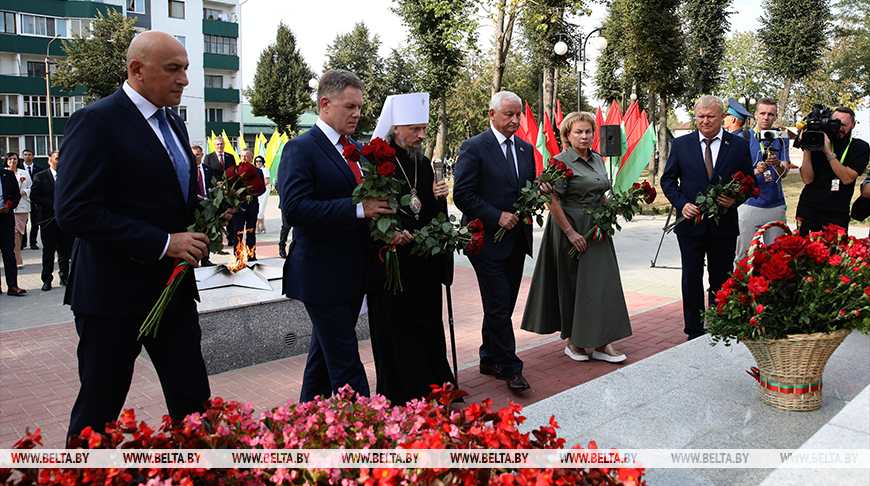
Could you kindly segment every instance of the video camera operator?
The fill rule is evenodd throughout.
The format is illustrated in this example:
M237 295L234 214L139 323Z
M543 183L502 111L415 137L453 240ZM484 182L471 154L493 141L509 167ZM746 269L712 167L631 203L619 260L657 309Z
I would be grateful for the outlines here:
M781 180L786 177L790 163L788 134L783 127L773 127L778 117L778 108L775 99L764 97L757 102L755 116L757 123L755 129L741 131L736 134L742 136L748 132L751 153L757 185L761 192L759 198L751 198L738 208L738 217L740 232L737 243L736 259L740 260L746 255L753 237L760 227L770 221L786 222L786 206ZM785 231L778 228L770 228L764 235L764 243L769 244Z
M827 224L835 224L847 229L850 219L850 204L857 178L866 168L870 159L870 145L865 141L853 138L852 131L856 123L854 111L850 108L842 106L837 108L827 117L828 109L820 110L820 105L816 105L807 119L809 126L817 125L822 128L814 132L807 130L800 133L806 139L812 132L817 138L820 131L823 142L820 150L810 150L806 140L803 145L803 161L800 172L805 186L800 196L796 216L803 219L800 228L800 233L805 236L812 231L821 231Z

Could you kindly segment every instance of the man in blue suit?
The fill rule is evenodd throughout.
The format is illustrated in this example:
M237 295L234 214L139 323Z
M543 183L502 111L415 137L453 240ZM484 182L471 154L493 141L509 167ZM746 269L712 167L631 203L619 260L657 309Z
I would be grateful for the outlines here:
M347 383L360 395L369 396L369 385L359 355L355 327L363 300L367 249L371 238L367 219L394 213L383 198L367 198L360 204L352 205L351 192L361 180L360 164L342 156L345 147L359 145L346 138L355 131L363 102L364 86L357 76L345 70L329 70L320 79L317 96L319 118L311 129L288 142L284 149L277 177L282 211L288 225L294 227L294 238L288 249L284 270L284 292L286 296L303 302L313 324L311 343L303 379L300 401L311 401L317 396L329 396Z
M205 234L188 232L198 200L195 166L185 125L178 115L164 107L178 105L188 81L186 73L189 63L184 46L167 32L149 31L136 35L127 50L128 81L112 95L73 113L64 132L63 158L59 161L55 197L56 220L61 229L76 237L65 301L73 309L79 341L77 352L81 387L71 413L70 434L77 434L87 426L101 432L107 422L118 419L133 377L134 363L144 344L160 380L171 419L180 420L192 412L202 411L211 393L200 346L201 334L195 300L198 296L194 276L187 274L170 301L156 336L138 339L139 329L161 294L176 265L182 260L195 267L207 252L209 241Z
M535 179L534 151L531 145L515 136L522 113L521 99L515 94L504 90L492 96L489 111L492 128L462 143L455 168L454 203L463 213L463 224L478 218L483 222L485 231L484 243L479 255L468 255L477 276L484 310L482 329L482 344L479 349L480 372L506 381L508 388L514 393L526 390L531 387L522 375L523 363L517 355L511 316L514 310L522 278L525 256L532 253L532 228L518 219L513 206L526 182ZM508 230L501 242L494 242L493 237L500 227Z
M712 305L716 294L732 270L737 238L739 233L736 199L722 195L717 198L717 204L728 209L726 213L720 215L718 224L704 218L695 226L691 220L701 213L694 201L699 193L706 194L710 186L728 183L738 171L746 175L754 173L748 141L722 129L724 105L720 98L706 94L695 104L695 114L698 130L674 140L661 181L663 191L678 213L688 219L675 229L681 253L683 306L685 330L689 340L705 334L701 313L705 309L703 283L704 261L706 256L708 271L708 302Z

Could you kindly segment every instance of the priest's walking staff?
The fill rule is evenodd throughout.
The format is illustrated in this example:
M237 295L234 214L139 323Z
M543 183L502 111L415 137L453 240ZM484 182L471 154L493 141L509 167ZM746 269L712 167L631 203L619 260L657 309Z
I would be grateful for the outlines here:
M453 257L452 252L449 259L447 259L445 265L450 268L444 270L449 272L450 278L445 280L446 294L448 313L448 320L450 336L455 385L459 389L458 374L458 367L457 360L453 313L452 304L451 286L453 273L452 263ZM444 163L440 160L436 159L433 163L435 175L435 181L439 182L443 180ZM446 198L444 207L446 215Z

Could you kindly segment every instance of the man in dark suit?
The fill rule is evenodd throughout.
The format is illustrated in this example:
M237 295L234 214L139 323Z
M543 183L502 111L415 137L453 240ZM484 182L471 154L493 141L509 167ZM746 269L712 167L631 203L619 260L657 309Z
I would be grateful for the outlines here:
M14 209L18 206L21 196L17 179L17 175L13 172L4 168L0 168L0 204L0 250L2 254L8 292L9 296L22 296L26 291L19 288L17 279L18 273L17 264L15 256L15 228ZM5 168L5 159L3 166Z
M73 113L64 132L64 158L59 162L55 198L56 219L61 229L75 236L65 303L71 304L80 341L77 350L81 387L71 414L70 434L77 434L88 425L101 432L107 422L117 420L131 383L134 363L144 344L160 379L170 417L177 421L194 412L204 411L203 403L211 396L200 345L201 335L195 299L199 299L193 274L185 276L168 305L156 336L138 339L139 329L160 296L175 266L182 261L196 267L207 251L209 240L204 234L188 232L197 202L197 175L185 125L178 115L164 107L178 105L188 81L186 73L189 63L185 48L175 37L165 32L147 30L133 38L127 53L128 79L116 93ZM118 154L124 153L124 163L118 163Z
M295 228L284 269L284 292L286 296L303 302L313 323L311 343L303 379L300 401L309 401L318 396L329 396L347 383L361 395L369 396L369 385L359 355L355 327L363 300L367 249L371 238L367 219L394 213L383 198L368 198L356 205L352 204L351 193L361 179L360 164L343 158L343 146L356 145L346 137L356 130L363 101L364 86L357 76L345 70L329 70L321 77L317 95L319 118L311 129L288 142L284 149L277 177L282 211L287 223Z
M489 112L492 128L462 143L455 168L454 203L463 213L463 224L478 218L484 223L485 238L479 255L468 255L477 276L484 310L482 329L482 344L479 349L480 372L506 381L508 388L514 392L521 392L531 387L522 375L523 363L516 354L516 346L511 316L515 307L523 272L525 255L532 255L532 227L520 221L513 206L526 182L535 179L534 153L531 145L515 136L522 113L521 100L516 94L504 91L492 96ZM501 242L494 242L493 237L500 227L508 230Z
M22 158L23 164L19 164L19 168L26 170L33 181L36 174L46 169L34 163L34 153L32 149L25 148L22 152ZM29 237L30 247L33 250L38 250L37 238L39 229L38 220L39 214L39 209L38 204L34 204L31 197L31 213L29 218L31 229ZM25 228L25 232L22 237L21 244L21 249L23 250L28 240L28 234Z
M704 218L696 226L690 221L701 212L694 202L699 193L706 194L709 186L729 183L737 171L749 176L754 172L748 141L721 129L725 106L720 98L706 94L695 104L695 114L698 131L675 139L661 181L663 191L678 213L688 219L675 229L681 253L683 306L685 330L689 340L705 334L701 313L705 308L703 282L704 262L706 254L709 281L708 300L712 305L716 293L727 279L732 268L739 231L736 199L721 195L716 201L718 205L728 208L726 213L720 214L718 224Z
M213 179L214 175L214 171L211 166L203 163L203 150L201 146L197 145L193 145L191 149L196 161L197 183L197 195L200 200L205 199L207 192L214 187ZM199 264L202 266L211 266L215 265L210 260L208 252Z
M218 137L214 139L215 151L206 155L203 163L213 168L215 177L219 180L223 179L223 174L227 167L237 165L237 161L233 155L224 151L225 143L223 137Z
M264 182L264 190L259 194L254 195L249 202L243 202L233 217L232 221L233 229L236 238L244 238L247 251L251 254L254 250L256 245L256 228L257 218L259 211L259 196L265 192L265 180L264 175L261 169L254 167L258 177ZM243 148L240 154L243 163L252 164L254 157L253 151L248 148ZM255 254L248 259L255 262L257 259Z
M67 233L59 229L55 216L54 199L59 151L55 150L50 154L48 162L49 170L39 172L34 178L31 194L31 199L39 205L38 223L42 230L43 252L41 278L43 282L42 291L50 291L53 278L53 274L56 252L59 269L60 284L63 286L67 284L69 273L69 261L73 238Z

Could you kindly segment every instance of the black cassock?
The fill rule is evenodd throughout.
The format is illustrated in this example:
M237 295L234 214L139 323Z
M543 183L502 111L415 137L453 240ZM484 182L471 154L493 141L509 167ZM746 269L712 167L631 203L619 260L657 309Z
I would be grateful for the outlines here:
M424 257L410 254L413 243L397 247L403 290L396 293L384 287L386 276L385 264L380 260L380 251L385 245L380 241L372 246L370 257L368 300L370 332L377 377L377 393L386 396L395 405L402 405L415 398L425 398L432 390L430 385L455 381L448 362L444 327L442 317L442 283L452 281L452 255ZM441 212L447 213L446 200L436 200L432 191L434 176L429 160L423 156L416 163L417 193L422 203L418 220L407 205L400 208L401 228L412 233L426 225ZM396 164L395 177L408 183L402 185L402 195L410 194L415 178L415 164L404 150L392 143L401 168Z

